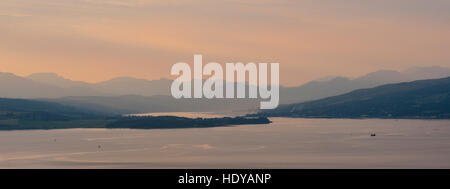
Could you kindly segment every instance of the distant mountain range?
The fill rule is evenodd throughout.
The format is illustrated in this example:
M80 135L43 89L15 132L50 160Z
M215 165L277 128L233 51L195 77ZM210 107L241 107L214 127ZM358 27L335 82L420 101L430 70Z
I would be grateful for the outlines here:
M288 117L327 118L441 118L450 119L450 77L440 79L422 80L393 84L389 84L367 89L360 89L341 95L326 98L318 100L281 106L276 109L262 112L258 115Z
M358 89L369 88L391 83L407 82L417 80L442 78L450 76L450 68L434 66L432 67L415 67L401 72L390 70L382 70L370 73L361 77L353 79L342 77L327 78L326 80L312 81L297 87L290 87L288 88L280 87L280 99L282 104L288 104L309 101L342 94Z
M78 81L73 81L62 77L54 73L39 73L33 74L27 77L22 77L9 73L0 73L0 97L9 98L58 98L70 96L109 96L132 95L150 96L159 95L170 95L170 86L172 81L167 79L153 80L138 79L129 77L121 77L98 83L90 83Z
M95 111L117 113L132 113L178 111L241 111L256 110L259 106L259 99L217 99L213 100L201 99L189 99L175 100L170 95L170 86L172 81L168 79L152 80L139 79L128 77L121 77L98 83L90 83L70 80L53 73L37 73L26 77L22 77L9 73L0 73L0 97L9 98L41 99L89 109ZM381 70L353 79L342 77L327 77L295 87L280 87L280 104L288 104L309 101L342 94L358 89L374 87L385 84L446 77L450 75L450 68L436 67L417 67L400 72L389 70Z

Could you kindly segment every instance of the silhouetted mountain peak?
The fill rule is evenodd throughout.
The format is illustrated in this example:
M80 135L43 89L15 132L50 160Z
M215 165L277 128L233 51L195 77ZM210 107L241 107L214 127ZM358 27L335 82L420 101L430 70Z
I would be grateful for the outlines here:
M71 88L75 87L80 88L90 88L89 83L80 81L74 81L63 77L55 73L35 73L28 76L27 77L27 78L40 83L51 85L63 88Z
M34 73L29 75L28 78L38 78L55 79L66 79L61 76L55 73L49 72L44 72L40 73Z
M335 78L328 81L332 82L339 82L346 81L344 82L350 81L350 79L346 77L338 76L339 77L335 77Z
M381 80L386 81L393 81L395 82L400 80L404 80L406 78L400 72L393 70L380 70L378 71L372 72L365 75L354 80L362 80L379 81Z
M0 77L5 78L19 78L23 79L23 78L12 73L6 72L0 72Z
M437 66L432 66L428 67L414 67L401 72L409 78L412 79L416 80L425 79L430 79L441 78L450 76L450 68L443 67Z
M104 83L119 82L132 82L139 81L144 82L142 81L147 81L149 80L134 78L135 77L121 76L122 77L118 77L105 81L100 83Z
M339 76L326 76L324 77L318 78L312 81L322 82L326 82L334 79Z

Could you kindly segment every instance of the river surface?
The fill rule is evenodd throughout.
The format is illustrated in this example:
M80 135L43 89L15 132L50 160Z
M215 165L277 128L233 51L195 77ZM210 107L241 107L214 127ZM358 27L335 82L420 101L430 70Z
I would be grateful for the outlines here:
M145 130L123 129L77 129L0 131L0 168L450 168L450 120L398 120L376 119L313 119L271 118L273 124L261 125L246 125L226 127L185 129L161 129ZM373 132L377 136L370 136Z

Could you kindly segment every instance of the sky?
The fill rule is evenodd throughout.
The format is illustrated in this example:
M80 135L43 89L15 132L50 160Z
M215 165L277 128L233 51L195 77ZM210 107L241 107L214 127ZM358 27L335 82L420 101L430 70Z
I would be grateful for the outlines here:
M170 69L177 62L193 63L193 54L200 54L204 55L204 63L213 62L225 63L230 62L280 63L280 81L282 85L291 86L298 85L311 80L330 75L357 77L376 70L385 69L403 70L415 66L429 66L433 65L450 67L450 1L445 0L245 0L45 0L0 0L0 71L13 73L23 76L38 72L54 72L73 80L96 82L122 76L150 79L171 78Z

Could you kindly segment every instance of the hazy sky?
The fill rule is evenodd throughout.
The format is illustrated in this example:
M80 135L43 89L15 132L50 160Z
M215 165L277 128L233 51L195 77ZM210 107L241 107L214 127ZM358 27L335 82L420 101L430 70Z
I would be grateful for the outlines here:
M109 79L118 76L130 76L149 79L170 78L170 67L177 62L193 62L193 54L203 54L205 62L213 61L223 63L232 61L251 62L280 62L280 82L285 85L296 85L312 79L329 75L357 76L380 69L393 69L400 70L414 66L438 65L450 67L450 0L263 0L179 0L0 0L0 71L26 75L36 72L55 72L71 79L93 82Z

